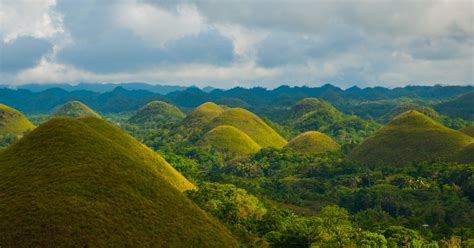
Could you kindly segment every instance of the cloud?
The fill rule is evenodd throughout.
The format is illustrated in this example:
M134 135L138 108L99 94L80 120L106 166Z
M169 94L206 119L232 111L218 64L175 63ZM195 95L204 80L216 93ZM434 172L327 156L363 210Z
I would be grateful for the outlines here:
M33 67L37 65L43 55L46 54L52 50L52 44L44 40L34 38L30 37L21 37L7 43L3 42L0 42L0 72L5 73L15 73L21 70Z
M25 49L24 62L4 62L11 65L8 73L2 69L1 78L16 83L31 81L57 82L72 81L140 81L185 84L208 84L218 87L259 85L273 87L283 83L293 85L318 85L330 82L345 87L353 86L423 84L473 84L474 58L473 4L468 0L410 1L406 0L362 1L231 1L194 1L188 0L170 1L134 0L109 1L89 0L42 0L21 2L6 0L0 11L2 48L10 50L4 54L21 51L7 45L24 37L35 38L30 50Z

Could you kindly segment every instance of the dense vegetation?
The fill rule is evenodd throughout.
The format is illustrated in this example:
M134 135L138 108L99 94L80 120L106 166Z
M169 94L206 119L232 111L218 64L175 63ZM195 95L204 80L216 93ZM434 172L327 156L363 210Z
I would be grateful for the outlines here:
M110 143L111 149L118 149L137 164L151 168L171 185L181 191L198 206L214 217L205 221L212 224L218 234L230 236L213 218L217 219L229 229L242 247L461 247L474 247L474 142L469 135L473 123L470 117L472 98L468 97L473 87L409 87L392 89L376 88L361 89L354 87L344 90L328 85L318 88L296 87L281 87L271 90L260 88L248 89L238 88L205 92L193 87L164 95L143 91L131 91L119 88L111 92L99 93L49 91L52 103L73 95L101 111L106 118L157 152L150 150L112 125L94 118L82 118L70 125L85 125ZM29 140L25 138L0 155L0 159L18 159L19 150L26 154L29 150L21 148ZM67 146L67 153L79 156L88 149L100 152L89 156L109 156L108 150L101 151L101 142L92 147L77 149ZM43 111L34 110L29 112L43 113L28 116L36 125L50 118ZM129 183L144 175L135 172L132 178L121 180ZM73 131L67 139L77 140L82 135ZM23 163L35 160L36 156L22 156ZM0 174L1 181L15 181L12 177ZM17 211L0 202L1 210ZM93 184L95 194L103 193L97 184ZM44 93L38 92L30 95L34 100ZM212 236L207 228L203 233ZM149 186L136 186L142 190ZM235 244L230 237L229 246ZM1 185L10 187L10 182ZM73 180L74 186L81 184Z

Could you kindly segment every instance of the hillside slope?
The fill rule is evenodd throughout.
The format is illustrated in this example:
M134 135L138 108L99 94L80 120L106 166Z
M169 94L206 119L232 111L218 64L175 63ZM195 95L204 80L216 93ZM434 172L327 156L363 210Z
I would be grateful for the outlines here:
M424 115L416 111L407 111L394 118L391 122L379 130L371 137L355 148L348 156L348 158L366 164L389 164L398 165L412 162L425 161L445 161L456 160L455 156L466 146L474 140L472 138L458 131L447 128L436 122Z
M232 126L226 125L221 125L211 130L204 135L199 142L199 144L208 145L219 151L224 154L228 157L231 158L253 154L257 152L261 149L260 145L259 145L246 134L238 129Z
M258 144L262 147L272 147L281 148L288 142L283 138L275 131L270 127L261 119L256 115L249 111L241 108L232 108L225 111L211 121L208 127L210 129L214 128L221 125L227 125L232 126L240 130L245 133Z
M175 106L165 102L159 101L152 101L141 108L127 121L135 124L144 124L150 122L156 122L167 123L179 121L183 120L185 118L185 114L181 110Z
M8 149L0 153L0 234L0 245L7 247L103 247L107 246L152 247L237 247L236 241L222 225L201 210L161 176L156 167L143 162L135 152L123 144L118 144L93 126L108 128L101 120L90 118L85 121L67 118L54 118L40 126Z
M474 137L474 125L472 125L461 129L460 131L467 135L472 136L470 137Z
M84 117L94 117L101 118L100 115L93 110L89 107L82 103L78 101L71 101L57 107L53 114L53 116L60 117L71 117L75 118Z
M18 136L23 134L35 128L35 126L20 112L12 108L2 104L0 104L0 135L12 134Z
M187 116L183 121L183 124L188 127L193 127L202 128L205 126L215 118L221 114L225 111L225 107L220 106L212 102L207 102L195 108L191 113L190 112Z
M302 153L313 154L321 153L329 151L334 151L339 149L340 145L336 143L333 139L326 135L322 133L315 131L308 131L297 136L290 141L285 147L286 148L294 150Z

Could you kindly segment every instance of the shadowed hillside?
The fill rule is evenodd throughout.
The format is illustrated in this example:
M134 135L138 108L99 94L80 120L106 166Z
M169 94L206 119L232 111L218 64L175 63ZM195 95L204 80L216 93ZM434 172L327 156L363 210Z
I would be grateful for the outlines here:
M156 122L167 123L179 121L183 120L185 118L185 114L177 107L162 101L154 101L147 104L137 111L137 113L130 118L128 122L136 124L143 124L151 122Z
M240 108L233 108L225 111L221 114L213 119L209 125L210 129L222 125L229 125L234 127L244 132L258 144L262 147L272 147L281 148L288 142L283 138L276 132L270 127L261 119L250 111Z
M389 164L398 165L412 162L427 161L445 161L456 160L455 155L459 152L467 145L473 141L472 138L458 131L447 128L436 122L424 115L416 111L407 111L394 118L391 122L376 132L373 136L369 138L353 150L349 155L349 159L355 160L365 164Z
M339 149L340 145L336 143L333 139L326 135L322 133L315 131L308 131L297 136L290 141L285 147L286 148L303 153L314 154L321 153L329 151L334 151Z
M55 112L53 114L54 116L61 117L59 116L66 117L71 117L75 118L82 117L94 117L101 118L100 115L93 110L89 107L82 103L78 101L72 101L64 104L56 108Z
M261 149L260 145L259 145L246 134L238 129L232 126L226 125L222 125L213 129L205 134L199 142L201 144L209 145L215 149L223 153L228 157L231 158L253 154L257 152Z
M470 125L472 126L468 126L460 130L462 132L472 137L474 137L474 125Z
M22 114L22 113L14 109L0 103L0 135L17 135L15 136L21 135L36 127Z
M146 160L145 155L135 154L147 148L136 147L138 142L127 143L127 136L98 118L77 119L63 118L55 118L43 124L12 146L0 154L0 234L0 245L7 247L71 247L75 246L88 247L120 246L147 247L237 247L236 242L228 231L218 222L206 214L177 190L157 167L161 166Z

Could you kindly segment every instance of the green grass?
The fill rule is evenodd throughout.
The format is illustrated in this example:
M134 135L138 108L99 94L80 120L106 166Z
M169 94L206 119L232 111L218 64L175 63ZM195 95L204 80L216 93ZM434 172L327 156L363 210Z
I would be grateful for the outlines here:
M260 145L259 145L246 134L238 129L232 126L226 125L222 125L213 129L205 134L199 142L199 144L208 145L221 152L225 154L228 158L232 158L244 156L257 153L261 149Z
M458 157L458 161L461 163L474 163L474 143L471 143L463 149L460 153Z
M0 153L0 243L2 247L176 247L238 247L237 243L224 226L201 210L163 177L157 167L143 161L143 155L134 154L142 148L129 149L135 144L123 144L127 140L122 137L110 136L117 134L116 130L101 120L90 118L81 120L68 118L54 118L40 126L16 143Z
M442 122L444 118L432 108L431 107L414 104L401 104L393 109L388 113L381 117L381 119L383 123L387 123L400 114L410 110L415 110L429 117L434 120L439 121L437 122Z
M161 122L166 123L180 121L184 119L185 115L180 109L173 105L160 101L152 101L144 106L138 110L136 114L131 117L128 122L136 124L143 124L151 122Z
M29 131L35 128L35 126L20 112L14 109L3 104L0 104L0 135L12 134L15 135L20 136Z
M309 154L316 154L325 152L330 151L334 151L339 149L340 145L336 143L333 139L326 135L322 133L315 131L308 131L297 136L290 141L285 147L286 148L291 149L298 152Z
M474 125L470 125L472 126L468 126L460 130L462 132L469 136L474 137Z
M289 110L287 118L295 127L301 130L310 130L315 127L319 127L327 125L330 123L334 123L338 121L343 119L344 115L340 112L333 106L329 103L321 99L315 98L305 98L296 104Z
M60 117L60 116L65 117L71 117L75 118L82 117L87 117L89 116L94 117L101 118L101 116L89 107L82 103L78 101L70 101L56 108L55 112L54 110L53 116Z
M358 146L349 154L348 158L366 164L386 164L399 165L412 162L427 161L448 161L457 160L456 156L464 147L473 142L472 138L458 131L447 128L428 117L416 111L411 110L403 113L396 117L388 124L379 130L371 137Z
M258 144L262 147L272 147L281 148L287 144L287 141L283 138L256 115L249 111L241 108L232 108L225 111L221 114L213 119L212 120L207 129L211 129L221 125L229 125L234 127L240 130L245 133L251 138Z
M225 107L220 106L212 102L206 102L195 109L183 120L183 124L188 127L204 128L202 127L204 127L215 118L221 114L225 111Z

